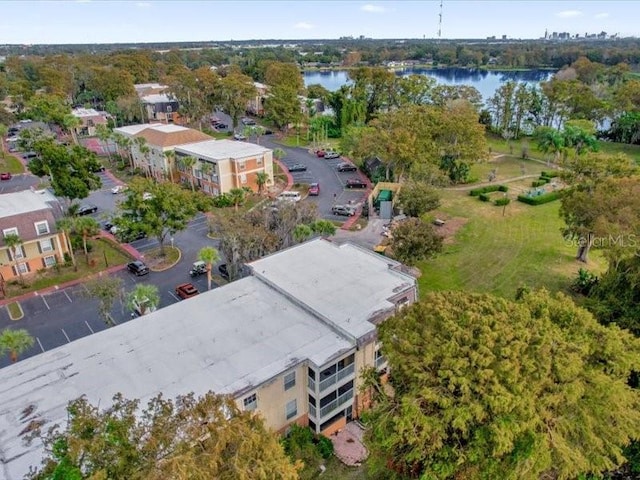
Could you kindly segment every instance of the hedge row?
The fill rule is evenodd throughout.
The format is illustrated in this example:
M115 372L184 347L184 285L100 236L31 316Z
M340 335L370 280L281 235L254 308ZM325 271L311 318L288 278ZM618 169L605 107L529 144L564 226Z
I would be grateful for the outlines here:
M470 190L470 196L479 196L483 194L499 191L504 192L508 192L508 187L505 185L492 185Z
M504 198L500 198L494 201L494 204L497 206L505 206L509 204L510 203L510 199L505 197Z
M482 193L478 195L479 200L483 201L484 202L488 202L490 199L489 195L485 193Z
M540 174L541 177L554 178L559 176L559 172L553 171L546 172L548 171L542 171Z
M560 192L554 191L555 192L550 192L539 196L531 197L523 195L519 195L517 198L518 201L531 205L539 205L551 202L556 200L560 198Z
M541 179L532 182L531 185L534 188L542 186L548 183L549 183L549 179L543 178L539 178Z

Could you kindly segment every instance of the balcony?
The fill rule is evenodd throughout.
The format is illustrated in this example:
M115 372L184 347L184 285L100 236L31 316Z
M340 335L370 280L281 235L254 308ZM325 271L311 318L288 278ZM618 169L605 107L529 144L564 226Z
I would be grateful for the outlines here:
M326 416L332 412L350 401L353 397L353 387L351 389L339 396L334 400L320 409L320 419Z
M387 361L385 357L383 356L380 356L375 359L376 364L376 368L379 369L383 367L386 363Z
M316 384L316 382L311 377L307 377L308 379L308 388L315 392Z
M354 373L355 364L351 363L350 365L343 369L338 371L330 376L324 379L320 383L320 392L324 391L329 387L339 382Z
M309 404L309 413L311 417L316 418L317 413L316 408L315 406L310 403Z

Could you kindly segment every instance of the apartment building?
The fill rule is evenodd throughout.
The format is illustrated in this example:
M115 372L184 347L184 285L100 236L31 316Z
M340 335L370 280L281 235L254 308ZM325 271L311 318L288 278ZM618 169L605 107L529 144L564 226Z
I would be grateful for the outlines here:
M292 424L309 425L317 432L331 434L359 415L367 400L360 392L360 371L368 366L384 370L385 362L379 351L375 326L406 305L416 300L416 279L405 273L399 263L351 244L338 245L322 239L316 239L250 263L250 276L136 319L0 369L0 405L0 461L8 480L17 480L41 460L43 445L23 443L24 433L31 422L41 423L44 430L53 423L64 423L67 402L84 394L94 404L105 406L116 392L145 402L160 392L166 397L193 392L197 395L212 391L233 396L241 409L256 411L273 430L284 432Z
M77 108L72 110L71 114L80 120L80 125L74 128L76 134L86 136L96 136L96 129L97 125L108 125L108 114L105 112L101 112L91 108Z
M146 114L146 118L149 122L172 123L180 123L180 116L178 112L179 106L179 102L169 94L169 86L157 83L145 83L133 85L135 90L143 105Z
M64 261L64 254L68 252L68 246L65 234L56 230L56 220L62 217L63 213L62 207L54 196L46 190L35 191L27 190L19 192L9 193L0 195L0 228L3 234L0 246L0 274L5 282L23 275L28 275L45 268L49 268ZM16 234L22 242L13 250L8 247L4 239L8 234Z
M258 190L257 173L262 172L267 174L266 188L273 185L273 159L272 150L251 143L231 140L209 140L209 141L180 145L175 148L177 167L181 180L187 183L192 182L206 193L215 196L228 192L234 188L248 187L254 191ZM195 163L191 166L186 165L180 160L189 157L195 159Z
M141 169L147 176L159 181L171 179L175 182L178 178L173 157L167 156L166 152L174 150L176 146L199 141L210 140L211 137L197 130L177 125L169 125L158 123L148 123L115 128L114 131L123 135L132 140L131 150L134 166ZM136 139L143 139L142 143Z

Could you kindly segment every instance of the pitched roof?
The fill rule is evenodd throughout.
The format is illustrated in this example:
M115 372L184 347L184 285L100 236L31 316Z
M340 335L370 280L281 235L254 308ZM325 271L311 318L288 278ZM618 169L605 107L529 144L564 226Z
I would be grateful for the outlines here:
M145 138L148 144L159 147L167 147L195 142L199 142L207 140L212 140L210 136L204 133L194 129L173 125L159 125L146 128L133 135L136 137L141 137Z
M18 234L23 241L28 241L37 238L38 234L35 228L35 223L44 221L48 222L50 232L56 232L55 225L56 219L61 217L63 213L62 207L54 196L46 191L36 191L26 190L24 191L0 195L0 231L6 229L13 228L17 228ZM4 241L0 236L0 245L4 247Z

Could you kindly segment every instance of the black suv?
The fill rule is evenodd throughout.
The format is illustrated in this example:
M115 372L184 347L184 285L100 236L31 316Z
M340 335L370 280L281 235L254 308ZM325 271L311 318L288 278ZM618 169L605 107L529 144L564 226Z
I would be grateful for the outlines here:
M127 268L130 272L135 274L136 276L140 276L144 275L149 274L150 270L149 269L142 261L137 260L127 264Z
M82 216L82 215L86 215L97 212L98 208L96 205L90 204L83 204L78 208L77 215Z

